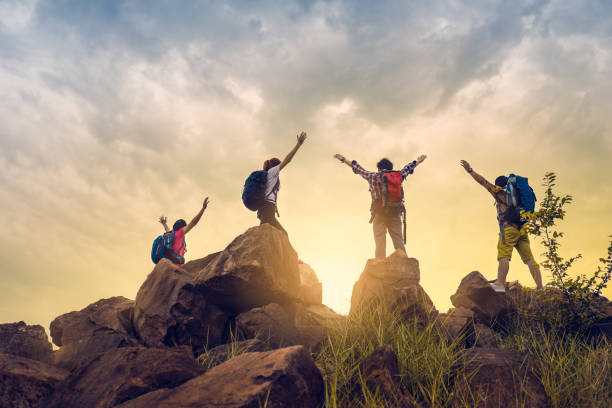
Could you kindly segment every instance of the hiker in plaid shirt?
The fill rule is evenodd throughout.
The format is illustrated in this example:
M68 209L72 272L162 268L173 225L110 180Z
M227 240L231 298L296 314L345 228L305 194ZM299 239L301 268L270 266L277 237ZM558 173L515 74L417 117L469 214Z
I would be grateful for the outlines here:
M368 181L372 199L371 209L370 210L372 215L370 221L373 225L373 230L376 249L375 254L376 258L386 258L386 233L388 231L392 239L395 250L400 249L406 254L405 243L402 232L402 215L406 212L403 203L403 197L399 206L387 207L383 206L382 187L382 180L383 172L391 172L393 169L393 165L388 159L384 158L377 163L378 172L372 172L366 170L354 160L350 161L340 154L335 154L335 158L351 167L354 173L359 175ZM408 175L413 174L415 168L426 159L426 155L421 155L416 160L411 162L405 166L399 171L402 182Z

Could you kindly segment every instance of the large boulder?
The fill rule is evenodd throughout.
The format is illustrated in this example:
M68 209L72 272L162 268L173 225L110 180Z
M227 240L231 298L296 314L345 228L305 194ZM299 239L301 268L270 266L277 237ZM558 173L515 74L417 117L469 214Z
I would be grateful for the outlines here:
M178 267L166 259L162 259L154 268L138 291L134 307L133 324L140 341L145 345L151 347L160 347L178 345L191 345L195 353L199 354L206 347L212 347L224 343L226 326L230 317L218 307L208 301L201 292L196 289L193 284L193 275L186 270Z
M418 261L413 258L409 258L400 249L385 259L369 259L359 279L354 285L351 300L351 315L374 305L382 305L388 309L399 313L404 319L415 318L422 320L426 320L437 314L433 303L423 288L419 285L420 273Z
M43 327L39 325L27 325L22 321L16 323L0 324L0 353L4 353L16 355L43 362L48 364L52 362L53 357L52 352L52 346Z
M81 364L90 360L99 354L120 347L134 346L139 344L133 333L132 320L134 301L119 296L100 300L79 311L75 311L59 316L51 322L50 329L53 342L61 348L54 352L54 364L71 371Z
M346 316L339 315L330 308L323 304L306 306L298 303L295 308L295 325L298 331L300 339L300 344L307 346L312 351L317 352L328 337L329 330L337 327L346 321Z
M534 370L534 361L528 354L509 350L475 348L466 352L464 366L457 376L455 382L458 394L466 398L461 405L477 406L482 408L509 406L523 406L535 408L548 406L548 399L543 386Z
M319 280L314 270L307 264L300 261L299 264L300 287L297 299L306 305L318 305L322 304L322 284Z
M113 407L126 401L155 390L171 388L178 386L204 372L203 367L196 362L190 349L186 347L158 349L139 347L124 347L99 355L88 364L82 366L72 373L60 386L49 404L49 408L80 408L84 407L97 408Z
M269 344L271 348L285 347L291 345L300 344L299 334L296 328L292 316L283 307L276 303L272 303L261 307L254 308L247 312L238 315L235 319L235 328L237 337L243 339L250 339L257 338Z
M195 285L205 293L206 297L222 308L236 314L245 312L253 308L272 303L285 303L299 298L300 278L297 255L285 234L269 224L263 225L251 228L236 238L212 261L195 276Z
M451 301L454 306L458 308L465 308L473 311L477 321L490 325L504 318L509 308L509 304L506 295L495 291L485 277L479 271L474 271L463 278L455 294L451 296Z
M99 330L110 330L128 335L132 334L131 320L134 303L134 301L119 296L114 298L102 299L89 305L84 309L67 313L56 318L50 323L50 333L54 343L60 347L66 344L73 343L91 337L93 333Z
M212 407L255 408L265 406L269 408L282 408L286 407L305 408L317 407L322 403L323 391L323 382L321 374L306 349L300 345L267 352L257 352L241 354L201 375L172 390L161 390L147 394L121 405L120 408L147 408L151 407L162 408Z
M6 354L0 354L0 407L7 407L32 408L46 408L49 399L61 382L65 380L69 373L65 370L42 363L41 362L18 356Z
M471 310L463 308L452 308L446 313L439 314L436 321L441 332L444 335L453 342L468 347L472 346L475 342L475 327L473 318L474 314Z

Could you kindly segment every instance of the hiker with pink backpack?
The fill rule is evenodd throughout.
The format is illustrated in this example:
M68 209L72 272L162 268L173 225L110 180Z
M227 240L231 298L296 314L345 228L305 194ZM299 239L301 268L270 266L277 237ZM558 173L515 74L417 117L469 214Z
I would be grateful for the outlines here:
M385 157L377 163L378 172L371 172L366 170L354 160L350 161L340 154L337 154L333 157L351 167L354 173L359 175L368 181L372 198L370 223L372 223L375 243L375 258L386 258L386 233L389 232L395 249L401 249L405 254L406 232L406 221L402 183L408 175L413 174L415 168L426 159L426 155L421 155L415 160L405 166L400 170L393 170L393 164ZM402 231L402 218L403 220L403 234Z

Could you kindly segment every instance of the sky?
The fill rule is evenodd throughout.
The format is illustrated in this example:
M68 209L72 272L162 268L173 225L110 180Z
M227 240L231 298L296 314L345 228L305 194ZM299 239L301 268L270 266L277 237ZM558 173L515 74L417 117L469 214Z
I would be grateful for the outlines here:
M46 327L53 318L101 299L120 295L133 299L153 266L149 256L153 239L163 231L156 219L164 213L172 224L178 218L192 219L208 195L212 201L199 224L187 236L187 261L221 250L259 220L240 202L241 190L246 177L269 157L285 157L301 130L309 136L291 164L281 172L280 219L301 259L313 267L323 284L323 301L339 313L348 313L352 288L374 250L367 183L331 157L338 152L374 171L377 161L386 156L399 168L424 153L429 157L404 183L408 216L407 253L420 261L421 283L440 311L446 311L461 279L474 269L493 279L496 273L497 226L492 198L458 166L462 158L489 180L511 172L528 177L538 197L542 197L541 179L548 170L558 175L557 192L575 197L559 229L565 232L560 253L566 257L582 254L572 273L591 273L605 254L612 231L612 163L612 3L604 0L430 1L146 1L0 0L0 225L0 322L24 321ZM515 253L508 278L535 287L527 269ZM533 252L541 263L543 246L532 237Z

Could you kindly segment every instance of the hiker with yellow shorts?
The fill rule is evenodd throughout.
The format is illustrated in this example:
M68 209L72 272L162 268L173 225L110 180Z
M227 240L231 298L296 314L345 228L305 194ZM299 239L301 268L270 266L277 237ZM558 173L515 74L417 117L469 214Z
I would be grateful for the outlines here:
M498 216L498 220L500 227L500 233L497 248L498 270L497 279L492 284L493 289L497 292L505 292L505 283L507 275L509 271L509 264L512 254L513 249L516 248L523 262L527 265L532 276L536 284L537 289L542 289L542 279L539 266L535 261L531 250L528 236L523 226L513 217L509 215L506 188L508 180L507 176L500 176L495 181L495 185L490 183L483 177L474 171L467 161L461 159L461 166L480 184L494 197Z

